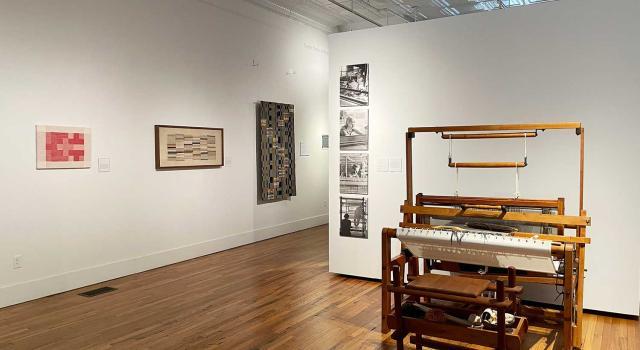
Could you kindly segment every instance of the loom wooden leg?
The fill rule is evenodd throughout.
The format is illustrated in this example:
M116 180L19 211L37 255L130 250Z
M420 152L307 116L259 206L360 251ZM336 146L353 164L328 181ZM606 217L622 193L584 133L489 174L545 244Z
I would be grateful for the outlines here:
M584 276L584 253L585 249L583 247L579 249L579 264L577 273L576 302L576 317L575 321L576 325L574 329L573 342L575 348L582 349L582 328L583 306L583 298Z
M390 293L387 289L387 286L390 282L390 273L389 266L391 258L390 245L390 239L386 230L383 230L382 235L382 240L381 244L382 250L382 286L381 290L382 306L381 329L381 333L386 333L390 330L387 324L387 316L391 311L391 297Z
M382 305L381 326L381 332L386 334L389 330L387 323L387 315L390 311L390 299L385 287L383 287L382 292Z
M397 350L404 350L403 341L404 338L403 337L399 337L396 341L397 341Z
M396 320L396 341L398 350L403 350L404 348L403 341L405 336L404 323L402 315L402 293L395 292L393 293L394 303L394 312ZM392 273L393 271L393 284L398 287L401 286L400 273L400 268L397 266L393 266Z
M398 350L403 350L404 348L403 343L405 335L403 324L401 307L401 303L402 296L398 293L394 293L394 300L395 316L397 321L396 334L396 341Z
M578 260L576 283L576 306L575 325L573 337L573 346L578 349L582 349L582 329L583 307L584 276L585 258L585 246L577 245L576 256ZM586 236L585 229L582 228L578 230L578 235L582 237ZM586 215L586 211L582 211L581 215Z
M573 295L573 263L574 251L567 251L564 255L564 278L563 291L564 295L563 328L563 335L564 337L563 342L564 346L563 349L568 350L572 350L573 348Z

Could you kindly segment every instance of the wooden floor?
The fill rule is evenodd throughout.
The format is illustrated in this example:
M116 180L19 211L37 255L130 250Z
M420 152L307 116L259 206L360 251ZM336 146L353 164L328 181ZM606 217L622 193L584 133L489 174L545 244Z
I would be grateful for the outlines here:
M0 310L0 349L294 349L395 349L388 335L380 334L380 287L378 282L349 278L328 273L328 248L327 227L323 226L100 284L115 287L117 291L92 298L81 297L76 294L96 287L89 287ZM590 315L585 315L585 349L640 349L640 327L637 321ZM549 328L531 327L526 346L535 349L559 349L558 332Z

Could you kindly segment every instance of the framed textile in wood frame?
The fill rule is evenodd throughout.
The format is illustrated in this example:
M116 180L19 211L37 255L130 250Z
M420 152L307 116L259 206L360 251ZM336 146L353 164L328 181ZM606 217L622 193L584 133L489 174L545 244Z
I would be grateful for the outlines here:
M256 132L257 160L258 204L284 200L296 195L295 156L294 113L294 106L290 104L260 101L257 105L257 124Z
M202 169L207 168L216 168L224 165L223 128L194 127L167 125L155 125L155 158L156 170Z

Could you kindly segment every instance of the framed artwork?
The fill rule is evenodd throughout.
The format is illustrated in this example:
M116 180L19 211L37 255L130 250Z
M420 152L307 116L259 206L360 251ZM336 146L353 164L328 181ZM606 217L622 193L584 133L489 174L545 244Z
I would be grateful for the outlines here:
M284 200L296 195L295 156L294 111L294 106L290 104L260 101L257 105L256 153L257 157L258 204Z
M36 125L36 147L37 169L58 169L87 168L91 168L91 129L82 127L75 127Z
M155 156L156 170L200 169L220 167L224 165L223 128L190 127L186 126L160 125L155 125Z
M369 126L368 109L348 109L340 111L340 151L368 151Z
M340 153L340 193L347 194L353 194L368 195L368 153Z
M341 70L340 79L340 107L367 106L369 105L369 95L368 64L356 64L354 65L348 65Z
M368 220L368 214L367 199L363 197L356 198L344 197L340 196L340 236L347 237L361 238L368 239L368 233L367 226Z

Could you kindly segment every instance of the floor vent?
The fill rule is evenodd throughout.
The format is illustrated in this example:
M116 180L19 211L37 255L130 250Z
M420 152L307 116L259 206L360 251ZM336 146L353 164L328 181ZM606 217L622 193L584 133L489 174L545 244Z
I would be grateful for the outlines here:
M102 287L96 289L87 291L79 294L78 295L85 297L94 297L103 294L111 292L117 290L116 288L108 287Z

